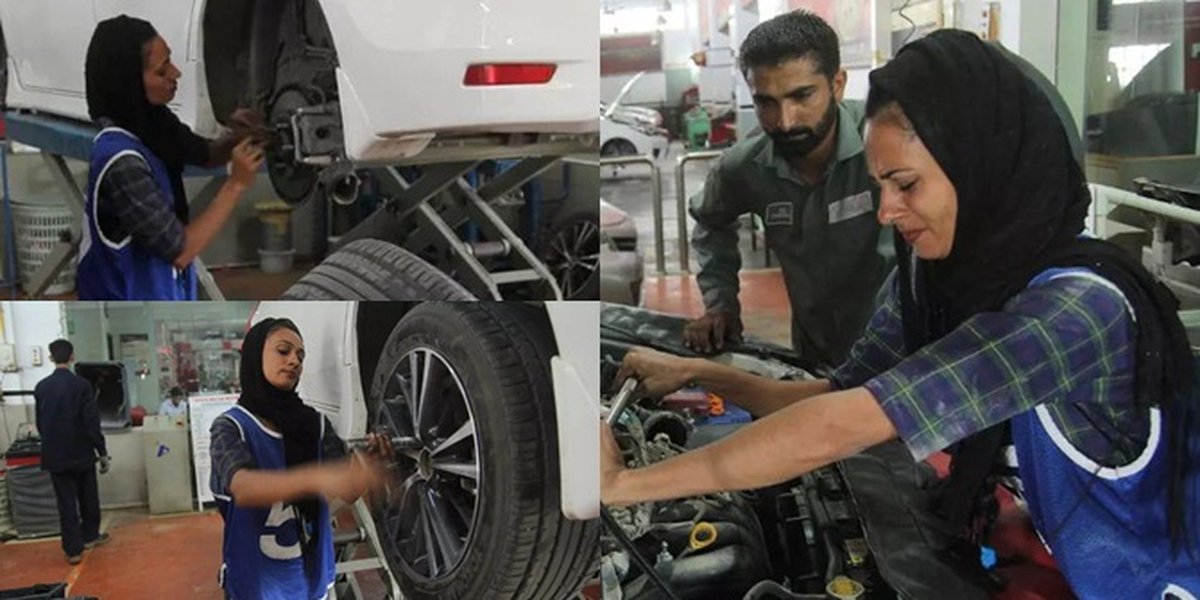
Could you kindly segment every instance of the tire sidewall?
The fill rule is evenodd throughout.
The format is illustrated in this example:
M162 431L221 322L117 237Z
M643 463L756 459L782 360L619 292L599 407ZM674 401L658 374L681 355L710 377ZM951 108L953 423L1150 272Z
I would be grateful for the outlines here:
M471 535L464 557L450 574L432 582L409 579L402 566L394 562L394 570L405 594L414 599L437 598L451 599L480 597L488 582L479 580L479 574L493 571L495 562L506 559L511 553L504 550L510 541L505 534L510 530L509 516L515 513L514 502L529 490L519 490L511 475L518 466L516 458L510 454L512 446L503 411L505 403L488 401L488 390L500 389L482 354L486 348L470 330L465 319L440 319L430 311L417 308L398 324L385 345L371 388L371 419L375 415L386 382L406 354L417 348L428 348L438 353L458 375L468 395L468 403L474 420L481 477Z

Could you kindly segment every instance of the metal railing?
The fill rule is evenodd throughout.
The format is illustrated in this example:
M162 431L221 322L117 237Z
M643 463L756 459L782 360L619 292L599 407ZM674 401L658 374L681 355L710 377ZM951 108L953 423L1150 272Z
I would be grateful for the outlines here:
M605 157L600 159L599 163L603 166L638 164L648 165L652 172L652 192L653 200L652 207L653 211L656 261L656 270L658 275L665 274L665 247L663 219L661 170L653 158L646 156L623 156L621 157Z
M685 177L685 171L687 163L695 161L710 161L722 155L723 151L709 150L687 153L677 158L675 172L675 181L677 201L677 227L679 239L679 250L681 271L687 274L690 270L689 259L690 247L687 229L687 199Z

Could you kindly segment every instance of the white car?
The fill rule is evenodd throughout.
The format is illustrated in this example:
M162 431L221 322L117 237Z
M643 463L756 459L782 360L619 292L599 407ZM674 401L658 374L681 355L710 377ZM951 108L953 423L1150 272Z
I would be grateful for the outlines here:
M268 163L273 182L283 199L294 201L307 197L324 168L344 172L348 163L357 166L460 160L464 155L479 159L538 155L539 150L593 137L597 129L594 100L599 96L597 13L589 3L552 0L443 0L436 2L389 0L0 0L2 54L8 65L7 106L88 120L84 89L84 55L97 22L123 13L149 20L168 43L183 74L172 109L199 134L212 137L220 131L220 122L242 105L261 109L280 136Z
M661 128L663 121L662 114L653 108L637 106L620 105L614 109L611 115L611 119L621 122L632 124L642 124L657 129ZM602 116L607 111L608 105L601 101L600 110Z
M669 141L666 136L651 128L638 126L616 121L609 118L602 118L600 123L601 141L601 157L629 156L640 155L658 158L667 154Z
M601 260L600 299L605 302L639 306L644 275L643 255L638 246L638 235L635 222L630 215L601 198L600 203Z
M661 128L661 115L651 109L623 106L622 101L644 73L639 72L627 81L612 102L607 104L601 103L600 119L601 157L633 156L638 155L656 158L666 155L669 143L666 131Z
M263 302L251 320L283 316L297 323L308 353L297 393L328 417L345 440L360 439L370 430L417 442L421 449L397 450L394 486L364 526L374 530L390 572L406 598L446 599L569 598L586 582L597 560L599 528L599 308L598 303L452 303Z

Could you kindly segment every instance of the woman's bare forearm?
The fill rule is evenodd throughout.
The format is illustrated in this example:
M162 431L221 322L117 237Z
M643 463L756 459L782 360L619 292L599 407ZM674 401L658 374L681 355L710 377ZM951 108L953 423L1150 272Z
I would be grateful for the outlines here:
M236 504L249 507L268 507L279 502L291 502L299 499L321 494L321 482L323 475L319 466L314 465L306 467L298 467L286 470L239 469L234 475L230 484L230 492Z
M870 392L863 387L821 395L803 402L797 402L749 425L717 442L644 468L627 470L618 473L612 489L604 490L605 503L619 505L694 496L717 492L755 489L783 482L895 437L895 429Z
M183 249L173 262L176 268L183 269L192 263L211 243L230 217L248 186L230 177L222 186L213 200L202 213L185 227Z
M798 401L831 391L831 383L827 380L793 381L778 381L751 374L732 367L701 359L696 359L690 363L692 370L692 380L700 386L745 409L755 416L760 417L773 413Z

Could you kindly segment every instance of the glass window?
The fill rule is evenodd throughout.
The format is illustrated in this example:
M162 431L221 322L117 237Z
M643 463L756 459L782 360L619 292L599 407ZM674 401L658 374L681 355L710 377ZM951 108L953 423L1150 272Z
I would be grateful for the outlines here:
M234 302L182 304L176 303L106 303L73 302L65 304L68 336L77 348L76 357L79 362L120 362L125 365L132 404L156 412L172 387L179 386L189 394L236 392L239 387L238 379L242 339L254 307L254 302Z

